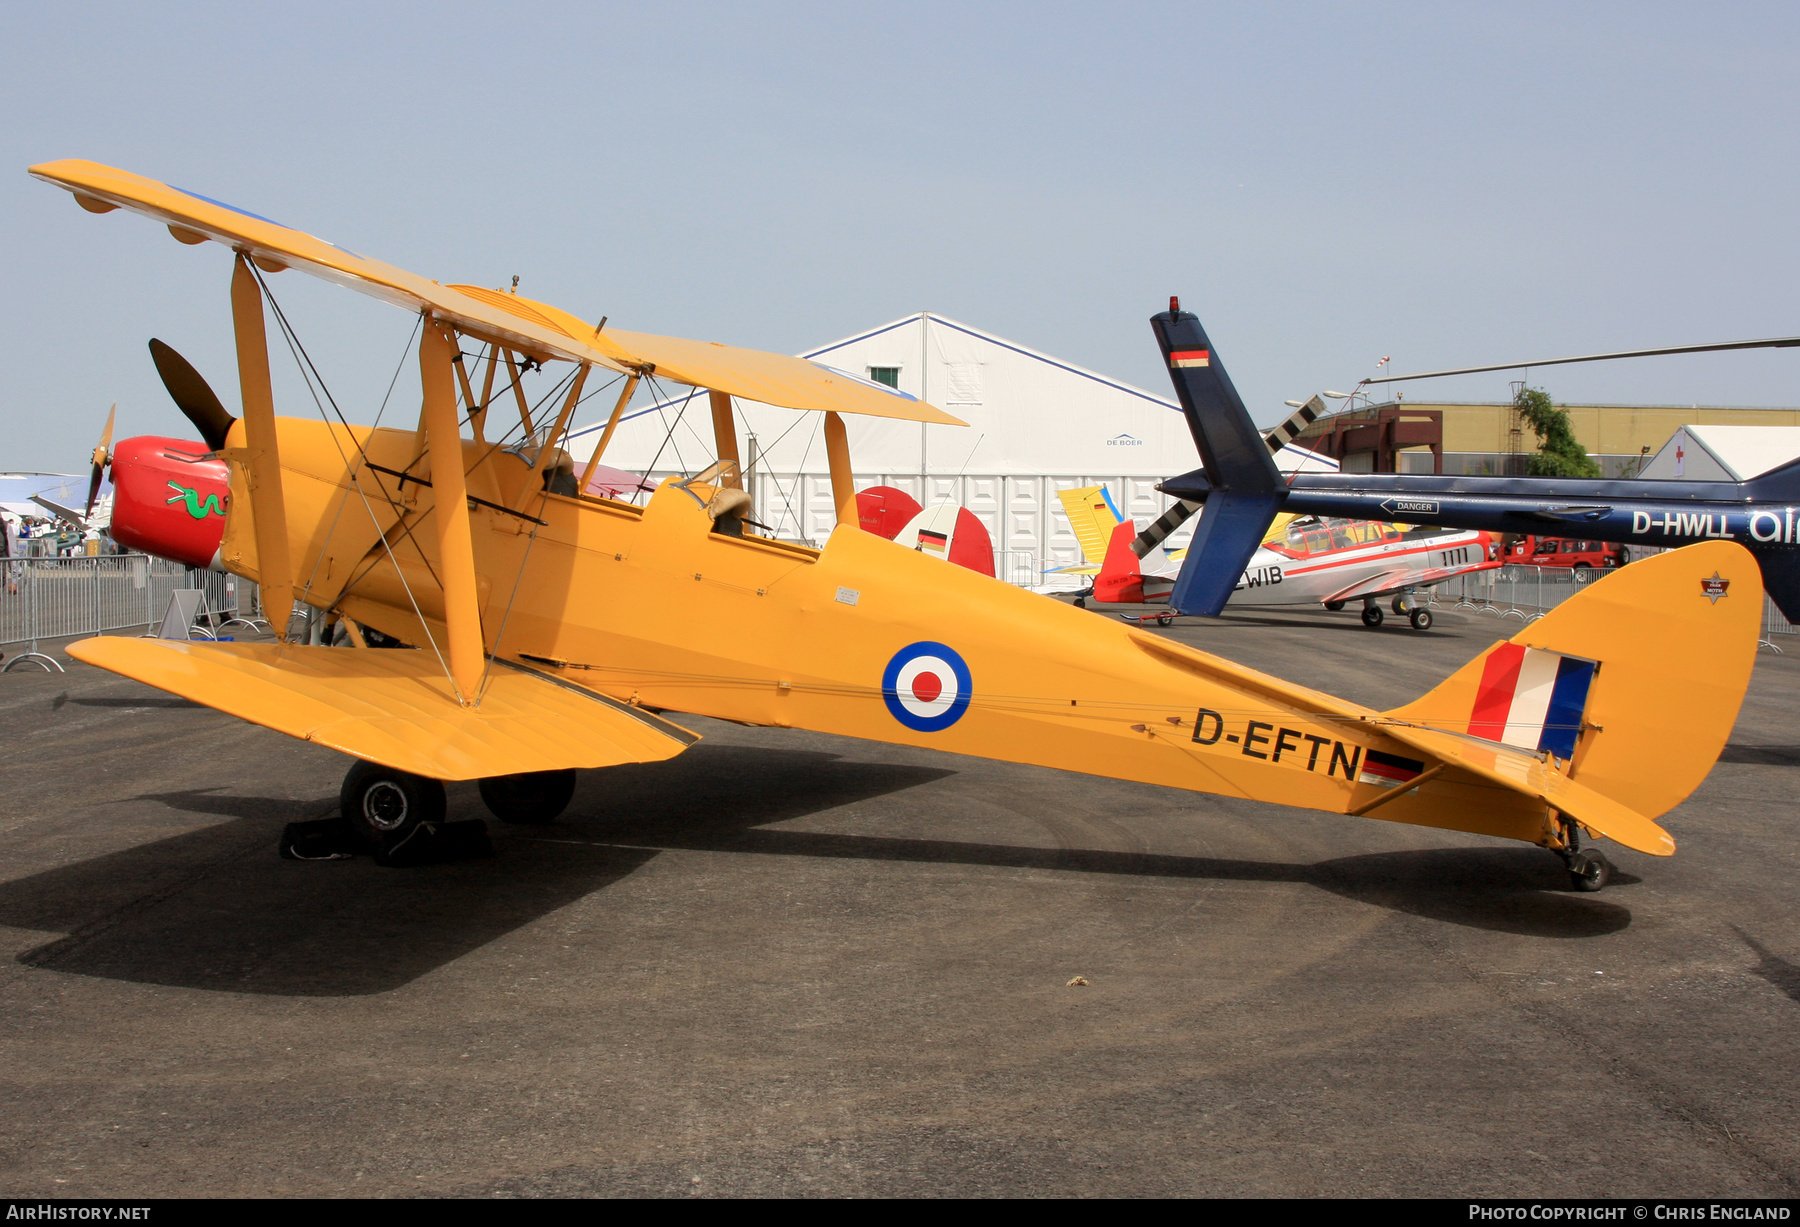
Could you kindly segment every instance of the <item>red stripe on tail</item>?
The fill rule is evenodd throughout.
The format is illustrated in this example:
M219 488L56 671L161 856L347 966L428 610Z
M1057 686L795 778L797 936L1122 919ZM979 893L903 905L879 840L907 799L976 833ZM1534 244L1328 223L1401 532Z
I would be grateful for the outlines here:
M1494 650L1485 663L1467 731L1471 735L1498 742L1502 740L1516 689L1525 652L1524 645L1506 644Z

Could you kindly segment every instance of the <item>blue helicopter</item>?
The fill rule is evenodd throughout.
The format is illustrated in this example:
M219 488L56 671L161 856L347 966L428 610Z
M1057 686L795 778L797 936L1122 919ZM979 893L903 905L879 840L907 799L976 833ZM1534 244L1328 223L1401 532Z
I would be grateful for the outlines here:
M1165 481L1157 488L1180 501L1141 534L1132 549L1141 557L1203 504L1205 508L1168 602L1178 613L1217 617L1275 515L1282 512L1515 533L1550 534L1643 546L1675 547L1706 539L1733 539L1750 549L1761 567L1765 590L1790 621L1800 622L1800 459L1745 481L1623 480L1301 472L1286 478L1276 470L1269 450L1294 435L1324 409L1317 397L1268 435L1256 429L1198 320L1174 299L1151 322L1202 461L1202 468ZM1381 383L1620 358L1800 346L1798 337L1619 352L1383 377Z

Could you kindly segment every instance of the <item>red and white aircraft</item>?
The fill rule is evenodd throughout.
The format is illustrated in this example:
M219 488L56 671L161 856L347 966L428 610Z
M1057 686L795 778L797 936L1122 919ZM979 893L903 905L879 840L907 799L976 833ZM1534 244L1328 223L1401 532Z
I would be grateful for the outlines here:
M1499 567L1495 543L1487 532L1401 527L1380 522L1287 517L1252 557L1230 599L1233 604L1268 606L1320 606L1335 611L1361 600L1363 624L1374 628L1384 621L1380 600L1391 596L1393 612L1407 616L1414 629L1430 629L1431 611L1412 603L1412 594L1458 575ZM1133 520L1118 518L1109 499L1089 498L1084 503L1101 528L1109 512L1114 519L1090 599L1104 603L1166 603L1185 550L1170 551L1168 572L1145 571L1133 546L1139 535ZM1064 497L1083 495L1090 491L1070 491Z

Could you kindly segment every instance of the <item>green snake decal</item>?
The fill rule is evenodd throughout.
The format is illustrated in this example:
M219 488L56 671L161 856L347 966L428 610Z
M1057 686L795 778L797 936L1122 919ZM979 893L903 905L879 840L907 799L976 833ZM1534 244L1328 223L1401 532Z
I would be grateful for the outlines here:
M175 495L164 501L171 504L185 500L185 509L192 518L200 520L211 514L222 516L225 514L217 494L208 494L203 503L197 490L184 488L172 481L167 483L170 488L176 491Z

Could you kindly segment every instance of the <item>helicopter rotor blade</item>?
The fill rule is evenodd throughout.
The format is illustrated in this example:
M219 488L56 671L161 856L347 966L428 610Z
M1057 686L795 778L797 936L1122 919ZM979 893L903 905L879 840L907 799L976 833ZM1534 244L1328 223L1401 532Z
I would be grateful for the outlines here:
M1412 380L1536 367L1640 357L1691 354L1756 349L1800 347L1800 336L1621 351L1520 362L1373 377L1362 382L1369 384L1384 384Z

